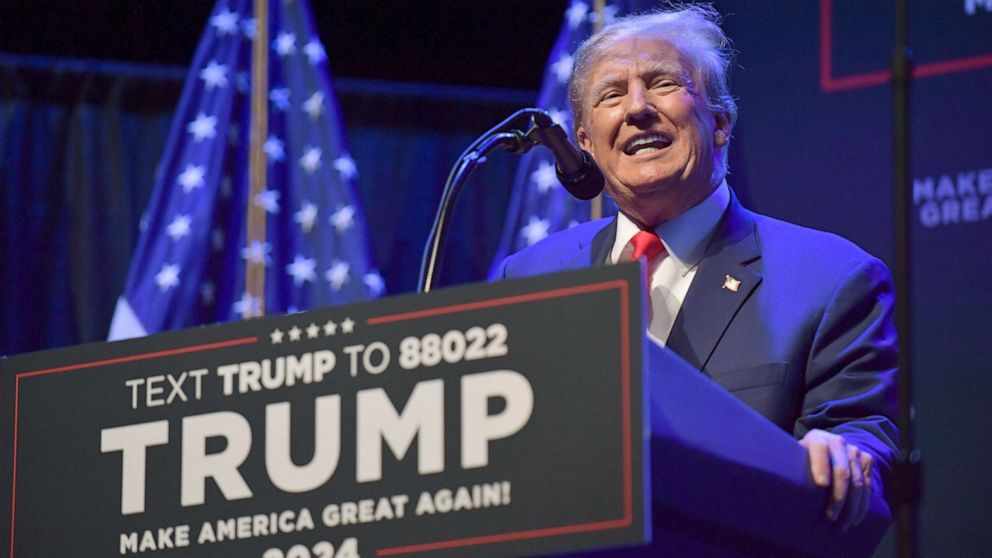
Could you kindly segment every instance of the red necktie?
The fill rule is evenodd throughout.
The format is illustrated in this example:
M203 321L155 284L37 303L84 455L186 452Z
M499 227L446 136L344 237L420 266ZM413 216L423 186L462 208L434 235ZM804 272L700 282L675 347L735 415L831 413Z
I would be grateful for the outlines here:
M656 257L665 251L664 246L659 237L654 231L646 231L642 230L635 234L630 243L633 248L631 256L631 261L635 261L642 257L646 257L649 263Z

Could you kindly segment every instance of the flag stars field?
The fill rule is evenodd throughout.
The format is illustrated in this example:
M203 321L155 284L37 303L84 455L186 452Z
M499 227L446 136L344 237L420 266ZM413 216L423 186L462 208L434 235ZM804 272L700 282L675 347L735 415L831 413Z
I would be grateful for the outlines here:
M354 225L354 216L355 210L351 205L347 205L338 208L329 218L330 222L339 234L343 234Z
M290 90L284 87L279 87L270 89L269 98L270 100L277 109L284 112L290 107L290 97L291 93Z
M318 147L308 146L304 153L300 159L300 165L308 175L314 173L320 168L321 164L322 150Z
M243 248L241 254L243 258L252 263L261 263L267 266L271 261L270 255L272 248L268 242L263 243L256 240L253 240L247 247Z
M188 193L195 189L203 186L204 182L205 168L202 166L189 164L182 173L178 176L178 182L183 188L184 192Z
M272 135L271 134L264 144L264 150L269 162L280 162L284 160L285 154L284 142L277 137Z
M117 339L265 314L289 313L362 301L385 290L381 278L375 276L368 247L367 228L352 180L360 173L349 155L326 65L328 54L319 40L307 0L269 1L269 28L265 46L268 51L268 131L261 137L267 164L261 194L249 193L248 161L252 49L262 30L248 0L217 0L193 59L189 63L184 89L155 184L125 290L118 302L110 338ZM259 264L265 265L266 297L247 294L247 269ZM247 232L247 213L260 207L266 212L265 235ZM308 321L296 324L308 339L324 330Z
M296 37L293 33L285 31L280 31L273 43L273 47L279 56L285 57L294 54L296 51Z
M319 91L315 91L302 105L304 112L306 112L312 121L318 120L322 113L324 108L324 97L323 93Z
M531 180L535 185L540 193L544 194L556 185L558 181L556 175L554 163L545 160L540 162L539 167L531 175Z
M294 281L294 285L298 286L306 282L313 282L316 278L316 274L315 270L316 264L316 260L312 258L308 258L301 255L297 254L293 262L287 265L286 269L287 273L293 277Z
M179 285L179 277L180 267L176 264L163 264L162 269L155 275L155 281L161 292L164 292Z
M231 11L226 7L221 11L210 18L209 23L216 29L218 34L222 36L235 34L238 30L238 21L239 17L237 13Z
M265 189L257 194L253 202L264 209L266 213L277 214L280 212L279 198L281 193L276 190Z
M305 200L300 210L294 214L294 221L300 225L301 231L305 234L310 233L315 225L318 213L318 209L317 206Z
M199 77L204 81L206 90L209 91L215 88L226 88L228 85L227 71L228 72L227 66L219 63L215 60L211 60L205 68L200 72Z
M313 38L304 46L303 51L311 65L315 65L327 58L324 47L320 41L315 38Z
M325 279L330 283L333 290L338 292L346 282L350 280L350 265L346 262L339 260L334 260L331 267L325 273Z
M180 214L173 219L167 227L167 234L173 241L177 241L190 234L191 219L189 215Z
M346 181L355 178L358 174L355 162L348 153L344 153L334 161L333 165L341 177L341 179Z
M213 116L209 116L201 112L197 115L196 119L188 124L187 131L193 135L194 141L198 143L206 139L213 139L216 135L217 118Z

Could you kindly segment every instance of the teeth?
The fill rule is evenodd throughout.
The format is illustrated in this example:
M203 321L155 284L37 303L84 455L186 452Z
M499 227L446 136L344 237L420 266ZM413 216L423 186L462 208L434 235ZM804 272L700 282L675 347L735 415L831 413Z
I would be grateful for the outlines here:
M666 145L670 143L670 139L665 136L660 134L648 134L650 135L641 136L632 141L627 144L625 151L630 154L637 150L642 146L653 143L661 143ZM655 151L658 149L652 146L651 151Z

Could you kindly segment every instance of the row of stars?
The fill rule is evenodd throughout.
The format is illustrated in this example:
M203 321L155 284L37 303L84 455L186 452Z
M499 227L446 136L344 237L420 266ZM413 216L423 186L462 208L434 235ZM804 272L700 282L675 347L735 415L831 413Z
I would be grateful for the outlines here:
M236 36L240 31L248 40L254 40L257 35L257 21L253 18L243 18L239 13L230 11L226 7L221 11L210 17L209 24L215 28L219 36ZM273 49L280 56L285 57L297 53L297 39L294 33L283 30L278 33L272 44ZM312 38L302 49L311 64L316 64L326 59L326 52L322 44L316 38Z
M166 226L166 234L176 243L192 233L192 217L188 214L176 214ZM355 211L353 205L340 206L328 219L328 223L340 234L344 234L354 226L354 219ZM298 223L303 233L310 233L315 225L318 214L318 206L305 200L300 210L294 214L294 221ZM269 213L279 213L278 199L279 191L268 191L261 192L255 201ZM272 249L266 243L266 247L257 246L243 249L242 256L247 258L246 253L264 250L266 254Z
M316 259L296 255L294 261L286 266L286 273L293 277L294 286L299 287L306 283L313 283L316 279ZM334 260L330 268L325 271L324 278L330 285L334 292L338 292L347 283L351 281L351 270L349 262ZM154 279L161 292L177 287L180 283L181 265L173 263L164 263ZM362 282L374 297L381 295L384 290L384 282L380 274L371 270L362 277ZM249 259L256 256L252 255Z
M336 335L339 327L342 334L350 334L354 332L355 322L349 317L347 317L339 324L329 319L323 326L319 326L315 323L311 322L307 327L302 329L296 325L284 332L278 328L274 329L270 334L270 338L271 344L281 344L288 335L288 342L297 342L303 340L303 334L305 331L307 339L319 339L321 332L327 337Z

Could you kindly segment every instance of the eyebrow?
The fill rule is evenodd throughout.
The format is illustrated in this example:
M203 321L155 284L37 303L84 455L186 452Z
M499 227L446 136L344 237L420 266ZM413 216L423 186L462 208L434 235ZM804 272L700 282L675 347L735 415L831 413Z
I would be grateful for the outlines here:
M688 73L678 64L665 60L660 60L648 64L646 75L650 77L667 76L678 78L686 84L691 86L692 80ZM626 80L627 72L618 71L602 75L595 82L590 85L589 92L592 99L598 98L605 90Z

